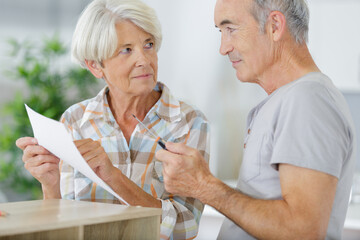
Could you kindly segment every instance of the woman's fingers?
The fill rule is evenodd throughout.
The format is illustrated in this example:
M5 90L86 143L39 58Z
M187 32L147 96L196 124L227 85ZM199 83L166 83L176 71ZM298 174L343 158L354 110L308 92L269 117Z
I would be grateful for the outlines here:
M43 147L38 145L26 145L28 146L24 149L23 160L24 162L30 158L31 158L37 155L47 155L51 154L50 152Z
M98 142L91 139L84 139L82 140L78 140L74 141L75 144L79 151L82 156L86 159L84 156L86 156L86 154L91 153L98 149L99 147L102 148L101 144Z
M83 140L78 140L74 141L75 144L83 158L85 159L88 164L100 178L102 178L105 182L111 179L112 170L114 167L112 163L104 149L101 145L100 142L92 140L93 139L81 139Z
M91 151L87 151L87 152L83 154L83 158L87 161L88 161L99 156L103 153L105 153L105 152L102 146L98 145L100 146L94 146Z
M41 180L47 174L53 171L59 171L58 166L58 164L56 164L47 162L37 167L33 168L30 170L29 170L33 175L36 178Z
M99 158L102 159L103 157L104 156L100 156L105 153L105 151L99 142L95 141L91 139L82 139L84 140L80 140L74 141L74 142L84 159L88 162L93 159L95 158Z
M38 143L36 139L32 137L24 137L17 139L16 144L16 146L22 150L24 150L27 146L32 145L37 145Z
M47 163L54 164L58 165L60 160L56 156L52 155L38 155L31 158L26 161L25 162L25 168L28 169L32 168L37 167L39 166Z
M32 137L21 137L16 142L16 146L22 150L23 150L23 154L22 159L24 163L24 167L28 170L30 174L38 180L43 186L43 190L46 188L48 193L55 191L53 195L54 197L59 198L60 196L59 182L60 178L59 165L60 160L46 149L43 147L38 145L38 143L36 139Z
M95 142L95 141L89 138L86 139L76 140L74 142L75 145L78 149L88 145L90 143Z

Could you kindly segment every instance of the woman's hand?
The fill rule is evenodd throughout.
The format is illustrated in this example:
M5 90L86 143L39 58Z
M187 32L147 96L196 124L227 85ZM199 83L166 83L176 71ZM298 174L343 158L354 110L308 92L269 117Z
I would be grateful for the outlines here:
M156 199L139 187L122 173L120 170L113 166L113 165L105 151L99 142L91 139L85 139L81 140L73 141L83 157L96 174L105 182L117 193L124 198L124 200L133 205L137 206L152 207L161 208L162 205L160 200Z
M30 173L34 177L42 184L44 198L61 198L60 189L60 184L59 159L43 147L38 145L37 140L31 137L22 137L24 138L19 138L16 142L17 147L23 150L23 158L24 166Z
M74 141L74 142L80 153L87 162L89 165L98 176L107 183L110 181L113 173L116 169L113 165L105 151L99 142L95 141L91 139L81 139L83 140L78 140Z

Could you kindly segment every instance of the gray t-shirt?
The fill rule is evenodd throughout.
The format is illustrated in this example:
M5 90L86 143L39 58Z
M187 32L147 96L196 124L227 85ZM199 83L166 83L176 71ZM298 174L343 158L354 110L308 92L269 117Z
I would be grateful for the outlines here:
M328 227L326 239L340 239L346 215L351 187L355 157L355 140L353 124L348 106L342 94L337 90L328 77L321 73L313 72L278 89L250 111L247 124L248 132L245 138L243 162L241 166L237 189L248 196L261 199L282 199L279 175L277 169L279 164L284 163L315 170L329 174L339 179L332 211ZM225 219L217 239L254 239L229 219Z

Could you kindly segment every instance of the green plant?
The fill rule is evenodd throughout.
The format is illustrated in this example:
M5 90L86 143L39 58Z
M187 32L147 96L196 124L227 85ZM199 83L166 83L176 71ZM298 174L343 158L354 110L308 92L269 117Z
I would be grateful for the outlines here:
M30 176L28 172L24 169L22 159L22 151L16 147L15 142L19 137L28 136L33 136L31 126L23 103L25 103L38 112L50 118L58 120L67 107L81 100L89 97L98 86L98 81L86 69L64 66L67 49L55 34L54 37L45 39L39 46L29 41L19 42L13 39L9 40L12 50L10 55L14 61L14 66L5 73L10 79L22 81L25 91L17 92L14 97L13 101L5 103L1 111L2 119L6 122L2 122L0 138L0 184L17 192L24 193L30 196L30 199L37 199L41 197L41 187L37 180Z

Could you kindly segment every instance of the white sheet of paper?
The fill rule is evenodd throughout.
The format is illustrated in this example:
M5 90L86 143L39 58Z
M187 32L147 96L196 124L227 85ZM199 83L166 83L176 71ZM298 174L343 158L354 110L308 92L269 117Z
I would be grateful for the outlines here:
M26 109L33 129L34 137L38 140L38 144L45 148L53 154L67 163L97 184L109 192L116 197L121 201L127 205L129 205L126 201L117 194L100 178L96 174L90 167L80 153L75 145L71 136L67 131L65 127L62 123L48 118L36 112L29 107L25 104Z

